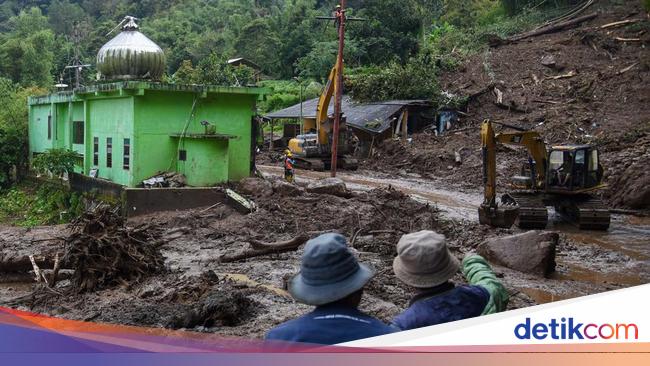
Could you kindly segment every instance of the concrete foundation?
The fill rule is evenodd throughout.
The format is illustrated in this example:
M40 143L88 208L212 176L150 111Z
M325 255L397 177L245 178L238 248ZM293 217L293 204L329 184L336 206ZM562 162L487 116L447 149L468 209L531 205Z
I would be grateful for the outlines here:
M214 188L197 188L185 187L183 188L158 188L152 189L130 188L124 189L124 213L126 217L131 217L163 211L169 211L182 210L203 207L207 207L219 203L227 203L226 195L221 190Z

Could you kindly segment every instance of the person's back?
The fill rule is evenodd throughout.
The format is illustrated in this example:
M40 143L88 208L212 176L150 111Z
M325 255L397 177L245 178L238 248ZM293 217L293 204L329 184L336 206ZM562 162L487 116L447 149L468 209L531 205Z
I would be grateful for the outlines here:
M470 285L456 287L450 280L461 268L461 264L448 251L443 235L430 231L422 231L402 236L397 246L398 256L394 259L393 267L396 277L406 284L415 289L416 293L407 309L393 319L392 325L402 330L414 329L478 316L504 310L508 300L508 294L496 277L490 267L484 259L477 255L466 256L462 263L462 271Z
M339 234L324 234L307 242L302 258L301 272L290 281L288 289L294 298L303 303L316 306L313 311L299 318L285 322L270 330L266 336L266 340L276 340L331 345L391 333L396 330L378 320L359 311L358 307L362 297L364 286L375 273L368 267L359 263L348 249L346 239Z
M331 345L387 334L394 331L390 327L374 318L367 315L355 308L344 306L328 305L317 307L311 312L299 318L286 322L271 330L267 335L266 340L280 340L284 341Z
M486 289L480 286L461 286L455 287L452 283L447 282L444 289L429 291L424 291L415 296L411 301L409 307L403 312L394 318L393 325L402 330L412 329L480 316L483 312L491 296Z

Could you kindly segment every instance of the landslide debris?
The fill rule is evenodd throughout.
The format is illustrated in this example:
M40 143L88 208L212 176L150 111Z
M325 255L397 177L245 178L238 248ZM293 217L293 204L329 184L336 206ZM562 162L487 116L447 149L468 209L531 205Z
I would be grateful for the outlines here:
M158 232L147 225L131 228L125 227L125 221L119 213L117 208L108 205L100 204L89 210L69 225L70 234L65 239L65 253L63 257L63 263L74 270L71 283L77 292L91 291L116 285L137 282L145 276L154 273L162 271L164 267L164 259L159 249Z
M481 187L480 124L485 118L540 132L548 144L594 144L599 146L602 163L606 171L605 182L609 185L602 193L613 207L648 209L648 184L650 132L650 60L650 23L639 3L629 2L624 3L602 2L594 9L599 11L599 15L575 28L485 50L454 71L443 74L440 79L441 88L450 94L467 101L453 130L441 136L425 132L414 135L411 142L389 140L382 143L373 156L362 164L362 168L392 174L414 174L437 179L453 187L474 190ZM526 152L520 149L502 147L497 155L498 185L503 188L526 161ZM616 27L600 27L624 19L636 20Z

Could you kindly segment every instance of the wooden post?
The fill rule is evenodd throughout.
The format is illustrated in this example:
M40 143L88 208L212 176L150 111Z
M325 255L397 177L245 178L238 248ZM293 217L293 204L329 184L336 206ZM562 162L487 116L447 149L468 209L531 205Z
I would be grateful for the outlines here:
M409 138L408 137L408 108L405 108L403 115L401 126L401 135L403 139Z
M270 121L271 132L270 137L269 147L269 151L272 151L273 149L274 130L274 125L273 120L272 118Z
M343 86L343 58L344 46L345 24L346 17L345 16L345 0L341 0L340 6L340 10L337 14L338 20L338 31L339 39L337 59L337 69L338 71L335 90L336 96L334 110L335 116L333 128L333 133L331 155L331 177L336 177L338 152L339 133L339 129L341 121L341 109Z

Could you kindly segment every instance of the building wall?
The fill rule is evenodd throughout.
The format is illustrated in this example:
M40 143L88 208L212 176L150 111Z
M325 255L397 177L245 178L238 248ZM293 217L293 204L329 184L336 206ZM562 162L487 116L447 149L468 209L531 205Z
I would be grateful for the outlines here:
M92 169L98 169L98 177L131 187L136 186L145 179L164 171L179 171L187 176L189 185L207 186L226 181L236 181L250 175L252 121L258 94L223 88L206 89L191 87L160 86L136 83L134 87L107 87L100 85L96 91L77 94L59 93L41 97L30 98L30 111L29 128L30 152L39 153L51 148L67 148L79 152L83 157L79 162L78 172L88 175ZM179 138L174 136L184 132L188 135L205 133L205 127L200 124L204 120L215 126L217 135L229 135L218 138L184 138L179 147ZM83 121L84 144L74 144L74 121ZM130 141L129 167L124 167L125 139ZM187 150L186 162L178 162L179 149ZM108 166L108 138L112 143L111 166ZM95 137L97 141L97 161L95 161ZM48 139L48 117L51 124L50 135Z
M48 139L48 119L52 114L52 104L44 104L42 105L37 105L31 106L29 116L29 138L30 152L35 153L40 153L44 152L48 149L54 147L54 138L52 135Z
M98 168L98 177L110 180L116 183L129 186L134 185L132 167L125 170L123 166L124 146L124 139L134 140L133 129L134 107L133 96L124 97L105 99L92 99L87 101L87 128L85 149L86 175L93 168ZM108 141L110 137L112 144L112 160L110 168L108 164ZM98 138L98 165L94 160L95 138Z
M200 124L204 120L215 126L216 133L235 136L228 143L228 157L227 178L218 181L230 180L237 181L250 175L250 168L252 121L256 99L256 95L211 94L207 96L192 93L152 91L147 90L143 96L136 97L135 102L135 135L136 169L133 173L136 183L152 176L160 171L168 171L179 165L178 158L178 140L170 136L176 134L203 134L206 128ZM188 160L192 159L196 166L210 167L210 161L214 160L213 165L218 165L220 157L213 154L204 154L196 157L188 150L188 154ZM216 144L216 140L209 140Z
M177 162L177 171L186 176L188 185L198 187L202 187L214 185L214 182L221 182L228 181L229 173L228 167L229 163L229 147L228 140L222 139L216 140L214 139L192 138L190 139L185 139L183 148L186 152L186 160Z

